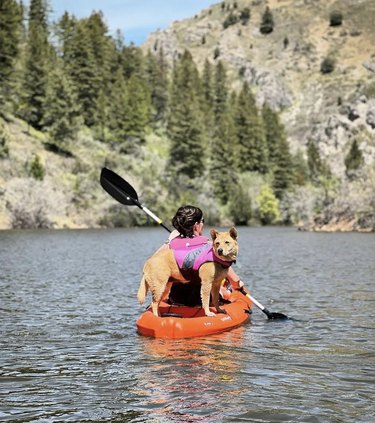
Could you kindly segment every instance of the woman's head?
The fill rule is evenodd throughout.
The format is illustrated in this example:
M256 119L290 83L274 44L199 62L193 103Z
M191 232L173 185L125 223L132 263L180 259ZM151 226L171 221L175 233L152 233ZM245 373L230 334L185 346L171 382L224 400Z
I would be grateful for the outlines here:
M202 224L204 223L202 210L200 208L189 205L187 205L179 208L176 213L172 220L172 224L177 231L183 236L188 237L192 237L202 232Z

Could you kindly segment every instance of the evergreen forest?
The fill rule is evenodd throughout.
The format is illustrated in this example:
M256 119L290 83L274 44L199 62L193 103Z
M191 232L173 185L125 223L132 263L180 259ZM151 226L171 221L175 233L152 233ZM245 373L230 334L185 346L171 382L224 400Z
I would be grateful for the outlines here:
M49 20L50 6L47 0L31 0L28 9L18 0L1 0L0 25L0 174L4 183L12 166L4 164L13 157L8 126L12 122L24 122L28 133L35 136L43 150L61 159L63 178L64 189L72 187L64 208L54 214L77 215L96 213L85 226L118 226L147 225L153 223L139 213L125 209L101 191L98 180L101 167L106 166L130 181L140 195L140 200L164 220L169 221L178 205L191 203L201 207L209 224L298 224L307 210L297 211L295 191L301 187L309 187L310 192L321 191L321 208L328 201L336 181L312 144L306 152L291 152L280 115L267 104L258 105L252 87L243 78L234 90L224 63L218 58L207 58L203 68L199 70L190 52L186 50L175 57L173 65L167 62L162 48L146 52L134 45L125 43L123 34L110 35L102 12L94 12L86 18L78 19L66 12L55 23ZM59 222L51 214L48 204L38 207L31 203L22 207L17 199L4 202L12 227L59 227ZM15 169L12 176L28 179L27 189L37 192L56 170L48 164L39 150L26 158L22 173ZM354 144L346 161L349 174L355 172L362 160L360 151ZM60 191L56 184L51 191Z

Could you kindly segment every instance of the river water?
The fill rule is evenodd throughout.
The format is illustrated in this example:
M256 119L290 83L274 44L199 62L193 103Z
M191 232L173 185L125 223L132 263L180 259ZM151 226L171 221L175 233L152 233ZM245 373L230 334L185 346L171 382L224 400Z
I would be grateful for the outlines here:
M250 323L226 333L204 338L168 341L143 337L136 333L135 321L144 308L137 303L136 296L143 262L167 237L161 228L147 229L68 231L0 231L0 422L346 422L374 422L375 416L375 234L329 234L300 232L289 228L239 228L240 255L235 268L246 283L253 296L270 310L285 313L294 320L270 321L255 307Z

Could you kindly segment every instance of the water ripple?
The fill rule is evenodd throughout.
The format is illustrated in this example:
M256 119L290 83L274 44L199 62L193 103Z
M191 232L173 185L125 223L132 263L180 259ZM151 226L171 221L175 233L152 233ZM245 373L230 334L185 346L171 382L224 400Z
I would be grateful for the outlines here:
M49 231L0 232L0 420L6 422L223 422L368 422L374 420L375 351L374 310L375 238L373 234L309 234L283 228L262 229L240 228L241 251L238 269L254 296L271 310L285 313L295 320L269 322L259 310L255 310L250 324L219 335L189 340L168 341L142 337L136 334L135 321L143 309L136 303L136 293L143 262L166 238L161 230Z

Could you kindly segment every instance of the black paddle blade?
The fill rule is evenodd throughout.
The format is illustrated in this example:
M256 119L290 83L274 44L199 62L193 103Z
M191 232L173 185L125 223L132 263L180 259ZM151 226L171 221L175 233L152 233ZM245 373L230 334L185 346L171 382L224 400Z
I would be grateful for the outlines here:
M270 312L268 309L264 308L263 312L266 314L269 320L277 320L275 319L284 320L289 319L289 317L282 313L276 312Z
M289 319L289 317L282 313L276 312L270 312L269 316L268 314L268 319L273 320L279 319L280 320L284 320Z
M131 185L118 175L112 171L104 167L101 172L100 179L101 185L105 191L115 199L121 203L130 206L135 205L139 206L139 203L137 193Z

